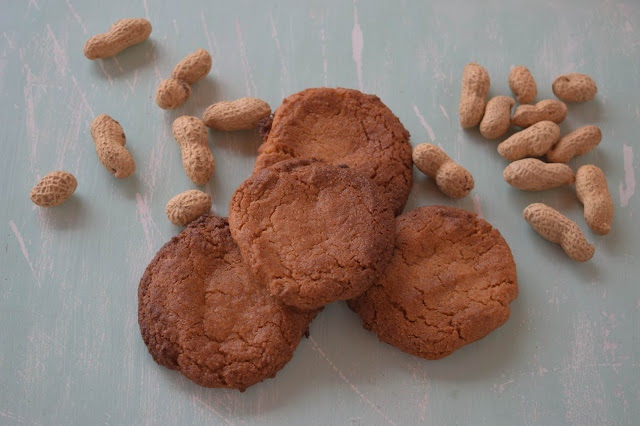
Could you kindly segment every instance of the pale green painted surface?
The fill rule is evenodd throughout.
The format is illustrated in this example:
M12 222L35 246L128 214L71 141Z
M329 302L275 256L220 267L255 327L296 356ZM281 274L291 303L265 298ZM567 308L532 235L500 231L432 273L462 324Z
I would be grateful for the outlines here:
M492 1L463 5L452 2L299 2L194 2L189 9L174 1L106 2L4 0L0 19L0 116L2 204L0 210L0 424L488 424L640 424L640 269L638 265L640 196L633 193L637 175L640 180L638 135L640 116L640 4L636 2L538 2ZM512 305L512 319L488 337L440 361L423 361L379 342L341 302L328 307L311 326L311 339L303 339L291 363L275 377L244 392L204 389L154 363L141 340L137 324L137 284L152 255L179 229L167 221L163 208L172 195L194 187L182 171L179 151L169 129L173 119L182 114L200 115L210 102L250 95L266 99L275 109L284 96L307 87L324 85L351 87L378 94L410 130L413 145L433 139L474 174L477 189L461 202L444 198L427 178L417 176L407 209L426 204L442 203L472 210L481 208L485 218L499 228L511 246L518 266L520 296ZM550 96L553 77L571 71L587 72L599 83L596 101L570 107L563 133L584 124L599 124L605 137L594 152L570 162L573 167L592 162L605 170L616 211L612 234L600 238L587 229L572 188L530 194L511 189L501 180L504 163L495 150L496 143L483 140L476 131L462 131L456 121L460 79L463 64L476 60L487 68L492 78L491 95L509 94L506 79L511 65L528 65L539 84L539 100ZM232 192L251 172L259 139L257 132L211 133L210 142L218 165L214 176L204 190L213 195L216 212L225 215ZM539 238L520 217L524 205L541 200L575 219L596 246L596 255L588 264L573 264L559 248ZM196 86L191 101L175 112L160 111L153 101L155 88L178 60L201 46L214 54L214 66L208 78ZM107 112L122 123L138 169L133 177L119 182L99 164L88 129L93 116ZM112 59L91 63L81 54L85 40L121 17L147 16L153 24L152 39ZM27 194L39 177L57 168L76 174L79 190L65 205L47 211L33 206Z

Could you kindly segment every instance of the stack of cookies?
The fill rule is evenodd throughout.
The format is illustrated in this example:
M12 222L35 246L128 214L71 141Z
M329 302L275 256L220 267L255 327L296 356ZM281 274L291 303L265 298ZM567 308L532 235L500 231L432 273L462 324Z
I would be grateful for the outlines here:
M438 359L488 334L509 319L509 304L518 293L515 265L508 245L497 230L468 211L442 206L425 206L401 215L412 186L413 167L409 134L396 116L376 97L353 90L323 88L306 90L288 97L263 126L263 141L253 174L237 190L231 200L228 219L204 215L163 246L146 270L139 285L139 322L144 341L157 363L180 372L202 386L244 389L276 374L290 359L310 323L325 304L345 300L362 319L365 328L377 334L379 339L411 354L428 359Z

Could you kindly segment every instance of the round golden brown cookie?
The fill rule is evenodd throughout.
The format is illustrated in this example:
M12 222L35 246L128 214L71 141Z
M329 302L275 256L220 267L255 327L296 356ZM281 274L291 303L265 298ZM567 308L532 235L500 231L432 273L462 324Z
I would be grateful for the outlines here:
M407 212L396 219L396 239L394 255L381 279L361 296L348 302L349 306L362 317L364 328L376 333L379 339L413 355L428 359L440 359L465 345L482 338L508 320L510 312L509 304L518 294L516 267L509 247L499 232L488 223L470 212L446 206L426 206Z
M267 378L272 378L291 358L295 349L317 311L305 312L285 306L270 296L264 287L257 283L247 267L231 237L226 219L206 215L193 222L177 236L163 246L148 266L140 282L138 293L138 319L143 339L155 361L164 366L179 371L197 384L208 387L236 388L242 390Z
M412 184L412 161L409 134L400 121L375 95L367 95L353 89L312 88L289 96L275 112L272 122L264 122L262 128L264 142L259 149L259 155L254 168L255 172L285 159L298 158L315 158L335 165L344 164L370 178L382 189L382 193L396 215L401 213L406 203Z
M229 209L229 220L231 233L248 265L273 296L290 305L305 309L316 308L335 301L353 298L365 291L381 274L392 255L394 236L394 216L388 205L380 201L378 187L370 180L345 166L335 166L314 160L287 160L254 174L241 185L232 197Z

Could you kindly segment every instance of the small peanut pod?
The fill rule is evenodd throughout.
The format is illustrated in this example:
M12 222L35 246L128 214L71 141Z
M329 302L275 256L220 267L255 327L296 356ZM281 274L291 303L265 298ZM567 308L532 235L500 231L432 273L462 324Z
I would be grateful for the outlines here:
M173 197L166 205L166 214L171 223L178 226L185 226L199 217L209 212L212 205L212 200L210 195L198 190L188 190Z
M571 168L564 164L553 163L549 164L533 158L527 158L512 162L503 170L503 179L510 185L520 190L535 191L540 191L574 183L575 177Z
M129 151L125 148L126 138L124 131L118 122L106 114L101 114L92 121L91 128L91 133L99 159L105 168L118 178L126 178L135 172L135 162Z
M485 109L486 99L490 85L490 78L488 72L481 66L475 63L470 63L465 66L463 71L461 93L459 108L459 115L460 123L463 128L469 128L479 124L483 116Z
M568 110L566 104L560 101L554 100L543 100L534 105L521 105L517 107L511 120L511 124L518 127L525 128L532 126L532 125L541 121L552 121L555 123L560 123L566 118Z
M576 192L578 199L584 206L584 214L585 220L590 228L596 233L600 235L605 235L609 233L611 229L611 223L613 219L614 209L613 202L609 192L606 179L601 169L592 165L584 165L577 170L576 177Z
M495 139L503 135L508 129L510 125L511 115L511 108L516 104L513 98L506 96L496 96L488 101L483 118L482 119L479 128L481 134L488 139Z
M546 156L547 160L551 162L561 163L565 163L574 157L586 154L595 148L600 142L602 138L601 130L596 126L584 126L562 137L549 151Z
M156 92L156 102L159 107L163 109L175 109L182 105L187 101L191 94L191 85L204 78L210 71L212 64L212 59L209 53L203 49L198 49L197 51L189 55L179 62L173 69L171 78L162 81L159 85Z
M553 82L552 89L554 94L560 99L567 102L581 102L588 101L594 98L597 92L597 87L593 79L586 74L576 73L566 74L559 77Z
M190 116L181 116L174 121L172 126L173 134L181 149L183 167L188 177L197 185L203 185L207 183L215 170L215 160L209 148L207 130L204 124L199 118Z
M148 20L139 18L133 19L125 19L117 21L112 25L107 33L99 34L89 39L84 46L84 54L88 59L93 60L103 58L108 58L118 54L127 48L145 41L151 33L152 29L150 22Z
M77 187L77 180L72 174L64 171L54 171L44 176L33 188L30 193L31 200L37 205L43 207L50 207L60 205L70 197Z
M537 95L537 86L531 73L525 66L518 66L511 69L508 79L508 83L511 90L520 104L527 104L533 101Z
M452 161L450 158L442 149L435 145L425 143L415 147L412 154L413 162L421 172L435 180L438 187L445 195L454 198L461 198L466 196L474 187L474 181L472 176L466 169Z
M217 130L230 131L257 128L263 118L268 117L271 113L271 108L265 101L256 98L246 97L231 101L224 101L213 104L206 109L203 115L203 120L206 126Z
M557 142L560 135L560 130L558 125L550 121L541 121L526 129L514 134L498 145L497 150L507 161L513 161L528 157L534 157L543 155Z
M573 222L556 210L542 203L534 203L526 207L523 212L524 219L544 238L552 242L560 244L569 257L575 261L582 262L588 261L593 256L595 249L594 245L589 244L580 228Z

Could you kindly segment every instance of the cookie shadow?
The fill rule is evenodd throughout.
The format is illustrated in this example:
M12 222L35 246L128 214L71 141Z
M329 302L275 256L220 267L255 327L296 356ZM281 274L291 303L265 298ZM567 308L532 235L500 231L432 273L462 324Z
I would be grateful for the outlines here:
M407 212L419 207L427 205L451 205L453 200L453 199L447 196L440 191L435 182L435 180L415 170L414 168L412 188L405 206L404 212Z
M258 153L258 149L262 143L262 138L258 129L243 130L226 132L209 129L210 143L215 149L221 149L242 157L257 157Z

